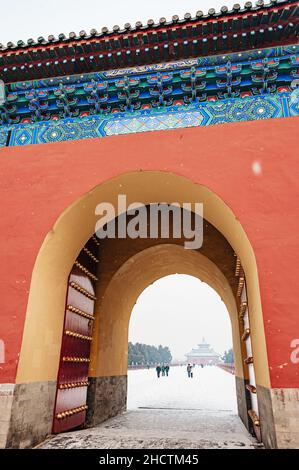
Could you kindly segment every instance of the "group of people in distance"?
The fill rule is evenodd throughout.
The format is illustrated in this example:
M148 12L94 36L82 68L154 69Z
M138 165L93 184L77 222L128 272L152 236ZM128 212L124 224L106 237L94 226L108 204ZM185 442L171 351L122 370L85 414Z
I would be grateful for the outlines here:
M168 364L164 365L165 364L159 365L161 364L157 364L156 369L157 376L159 379L162 372L162 376L167 376L168 378L170 368ZM195 364L191 365L193 364L188 363L187 368L187 372L188 378L193 378L193 369L195 366ZM202 369L204 366L202 363L201 365ZM148 367L149 369L149 366Z
M167 376L168 378L170 368L168 364L164 365L163 363L162 365L158 364L156 367L157 378L158 377L159 379L162 372L162 376Z

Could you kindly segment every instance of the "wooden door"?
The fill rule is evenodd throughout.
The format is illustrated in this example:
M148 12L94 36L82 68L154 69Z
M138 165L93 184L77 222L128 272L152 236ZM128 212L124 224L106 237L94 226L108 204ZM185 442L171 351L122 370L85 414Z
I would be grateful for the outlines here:
M90 353L96 296L95 296L97 277L96 278L98 259L99 243L96 237L92 237L81 251L72 269L69 277L61 351L57 383L57 388L53 424L53 433L59 433L84 425L87 411L87 399L88 377L90 358Z

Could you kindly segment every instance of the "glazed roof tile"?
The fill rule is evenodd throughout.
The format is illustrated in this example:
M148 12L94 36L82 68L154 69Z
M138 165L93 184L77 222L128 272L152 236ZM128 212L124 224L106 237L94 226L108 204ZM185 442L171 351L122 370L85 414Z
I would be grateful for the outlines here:
M257 12L261 10L266 10L273 7L285 6L298 3L297 1L291 0L270 0L268 3L263 0L257 0L254 5L252 1L247 1L242 9L241 4L237 3L230 9L226 6L222 6L218 12L214 8L210 8L206 15L200 10L193 16L189 13L185 13L184 17L180 19L178 15L173 15L169 22L164 16L160 18L159 22L155 23L154 19L149 19L145 25L141 21L137 21L133 27L130 23L126 23L122 28L118 25L113 26L112 31L106 27L102 27L100 31L94 28L88 33L83 30L77 34L73 31L69 33L68 38L64 33L60 33L57 38L54 35L50 34L47 39L41 36L37 40L30 38L25 42L22 40L17 41L17 45L10 41L5 45L0 43L0 51L15 51L22 49L39 46L46 46L44 45L67 43L71 41L80 41L93 38L97 38L114 35L133 33L139 31L148 31L152 29L157 29L163 27L171 27L178 24L184 25L191 22L205 21L212 19L221 20L228 16L243 14L250 12Z
M212 7L205 16L200 10L193 16L187 12L182 19L175 15L170 22L163 18L157 23L150 19L145 26L139 21L133 27L127 22L122 29L116 24L110 32L105 26L100 32L94 29L88 35L84 30L78 34L71 32L67 38L63 33L56 38L51 34L46 41L42 36L36 40L30 39L26 42L18 41L17 45L9 42L7 46L0 45L0 78L6 83L85 73L175 61L195 57L201 57L268 47L283 46L296 43L298 36L298 22L299 4L298 0L271 0L267 3L262 0L258 0L254 6L251 2L246 2L243 8L237 3L232 8L222 7L218 13Z

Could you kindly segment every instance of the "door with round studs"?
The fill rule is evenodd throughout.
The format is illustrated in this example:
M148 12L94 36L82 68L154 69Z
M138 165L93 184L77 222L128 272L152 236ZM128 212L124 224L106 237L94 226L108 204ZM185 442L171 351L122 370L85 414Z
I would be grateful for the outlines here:
M72 268L68 281L68 285L60 360L57 382L57 387L53 423L53 433L58 433L79 427L84 425L86 419L88 378L92 333L96 295L97 270L99 245L98 239L94 236L89 240L80 253Z

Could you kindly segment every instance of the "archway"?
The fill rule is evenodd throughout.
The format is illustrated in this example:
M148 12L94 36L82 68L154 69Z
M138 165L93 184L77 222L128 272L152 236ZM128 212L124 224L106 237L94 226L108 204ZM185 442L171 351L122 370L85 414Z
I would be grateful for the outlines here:
M243 362L246 356L241 339L238 310L235 296L227 279L215 263L206 256L196 251L186 250L181 246L167 243L150 247L138 252L122 264L112 277L102 296L100 304L97 309L98 335L98 344L93 344L93 351L96 355L97 372L94 387L98 388L94 395L109 396L110 387L107 383L107 377L113 377L123 392L117 395L119 400L118 409L124 409L126 403L122 399L126 391L128 336L129 322L133 306L141 293L147 286L164 276L177 273L190 275L198 278L209 285L218 293L225 303L231 319L236 372L236 384L238 392L238 399L239 413L245 425L249 428L248 413L245 387L249 377ZM105 400L105 406L97 407L93 405L94 413L89 425L94 425L112 416L114 411ZM117 296L112 294L117 291ZM107 344L107 336L110 340Z
M235 380L234 376L232 330L229 313L223 301L216 291L196 277L184 274L172 274L159 279L146 288L140 295L132 310L129 326L127 411L145 410L149 414L151 410L173 411L178 410L209 412L214 411L229 413L236 417L238 413ZM187 369L188 362L192 367L193 376L189 377ZM161 369L159 377L156 368L158 364L165 369Z
M117 197L120 192L127 195L128 203L139 201L146 205L164 202L170 204L174 202L202 202L204 206L204 217L219 233L237 256L238 283L237 292L239 299L244 291L244 282L245 276L250 315L251 333L256 381L258 385L269 387L269 374L259 291L257 271L253 250L242 227L228 206L209 189L174 174L159 172L135 172L122 175L95 188L77 201L63 213L45 240L39 253L33 272L21 353L16 383L25 383L40 382L47 385L47 393L43 393L42 398L49 410L53 409L64 319L65 301L68 277L74 263L83 247L93 234L96 221L95 208L99 202L104 201L117 205ZM90 425L108 417L99 412L97 417L93 412L92 399L96 405L97 388L102 393L108 387L110 396L115 394L114 405L108 415L114 414L122 410L125 400L124 393L127 362L124 346L127 333L128 309L123 309L124 314L116 317L116 309L110 317L102 306L112 305L111 299L117 301L113 287L119 278L134 264L141 260L143 267L149 252L153 259L158 252L157 260L152 262L155 269L147 271L141 283L132 285L126 303L131 306L145 282L150 282L162 274L164 268L161 264L160 251L167 251L168 266L166 272L181 270L184 263L186 272L196 270L190 256L195 254L179 247L163 245L140 251L132 256L127 252L127 257L100 293L102 307L97 306L90 368L89 373L92 384L89 390L91 407L91 415L87 418ZM243 382L240 388L240 400L244 422L247 418L244 384L244 371L239 329L237 307L233 296L220 280L217 268L208 258L204 263L202 257L201 262L207 269L200 274L216 286L226 300L230 311L234 311L235 337L235 348L240 351L238 373ZM45 427L49 433L50 424L46 422ZM244 271L244 276L240 275L240 265Z

